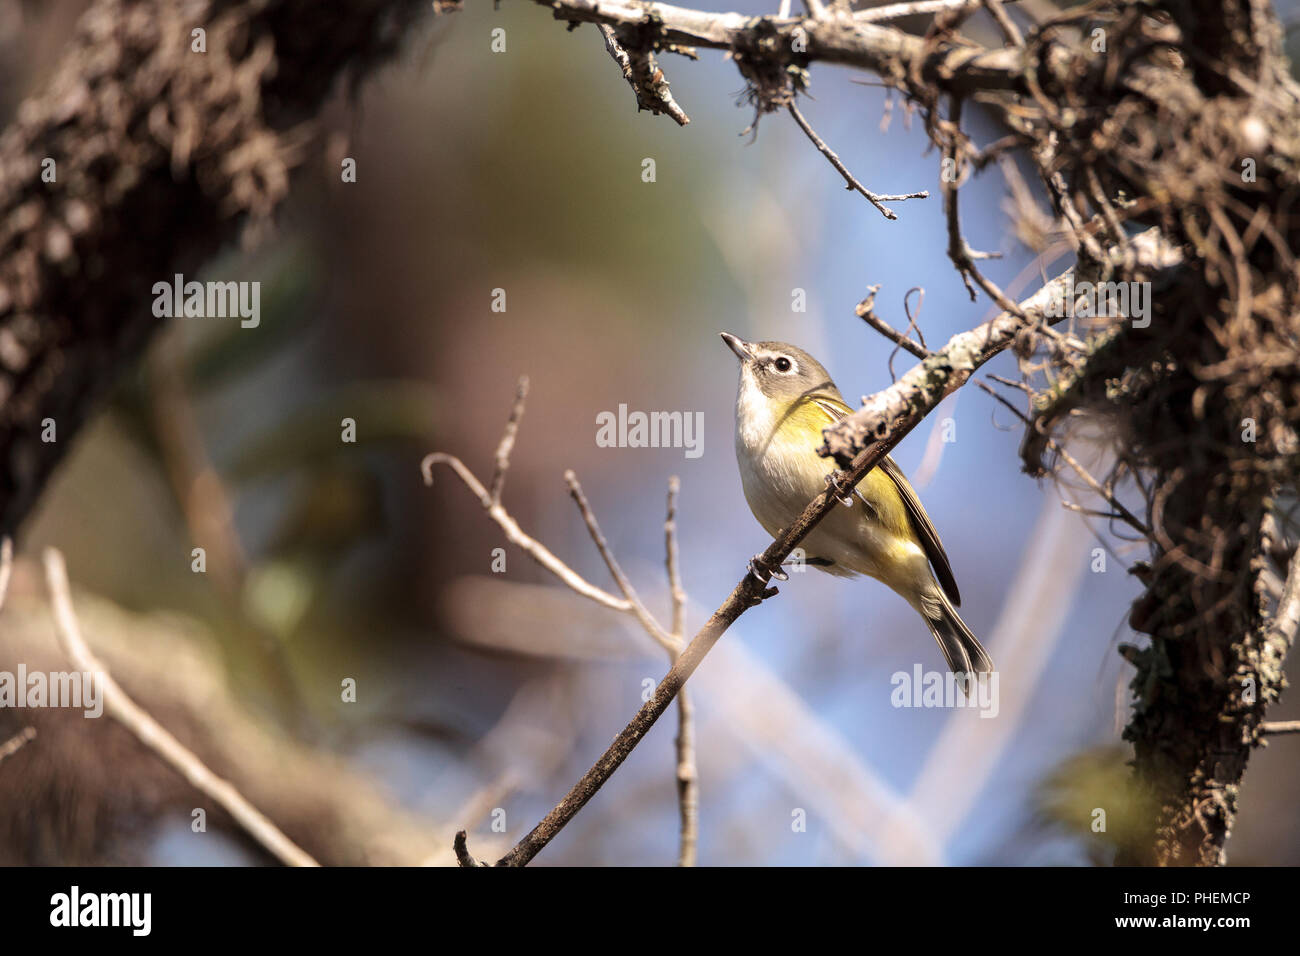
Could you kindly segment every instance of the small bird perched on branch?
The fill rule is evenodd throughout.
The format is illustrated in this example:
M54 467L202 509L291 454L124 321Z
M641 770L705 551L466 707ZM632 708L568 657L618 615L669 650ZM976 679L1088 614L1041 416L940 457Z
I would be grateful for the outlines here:
M805 562L837 575L867 574L886 584L919 612L938 643L950 670L958 674L991 673L994 665L982 645L959 616L960 594L940 538L911 485L891 457L885 457L843 501L848 507L833 509L804 539ZM775 341L748 343L727 332L720 335L741 362L737 409L736 450L746 502L761 525L775 538L798 517L809 502L827 488L827 462L815 452L823 429L852 412L823 366L800 348Z

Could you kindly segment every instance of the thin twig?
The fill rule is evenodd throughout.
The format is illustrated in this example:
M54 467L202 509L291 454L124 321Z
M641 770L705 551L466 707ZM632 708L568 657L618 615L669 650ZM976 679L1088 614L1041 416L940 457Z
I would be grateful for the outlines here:
M1007 387L1017 389L1024 392L1029 395L1033 395L1033 390L1024 382L1015 380L992 373L987 373L988 378L1001 384Z
M637 100L638 108L648 110L653 114L666 113L681 126L690 124L689 117L676 102L670 91L669 86L651 51L634 49L630 51L623 46L615 29L607 24L597 23L604 40L607 51L619 66L625 79L632 88Z
M0 745L0 763L2 763L37 736L36 728L28 726L7 741Z
M1300 720L1295 720L1291 721L1277 721L1265 722L1261 724L1261 733L1271 736L1300 733Z
M1026 45L1021 33L1002 5L1001 0L982 0L983 5L997 23L1009 43L1014 47L1022 48Z
M461 867L480 867L489 865L479 861L468 851L466 831L462 830L456 833L453 843L454 851L458 862Z
M490 488L490 495L493 502L500 504L506 477L520 422L524 413L529 386L529 380L526 375L520 377L517 384L516 397L502 437L498 445L495 457L495 468Z
M960 148L964 135L961 130L962 99L954 97L948 124L951 128L942 148L944 161L949 167L950 175L941 176L941 190L949 240L947 252L950 259L958 271L972 301L977 298L972 278L1003 311L1018 315L1018 306L1008 298L999 287L985 277L975 265L976 260L1001 258L1001 254L977 251L968 244L961 231L958 200L961 166Z
M1072 501L1061 501L1060 503L1063 508L1072 512L1088 517L1100 518L1109 520L1122 519L1123 517L1120 513L1113 511L1108 512L1082 506Z
M843 468L851 465L858 455L872 447L882 434L881 423L911 421L917 410L914 396L923 396L922 406L927 413L946 397L965 384L978 368L1012 344L1020 333L1038 319L1068 284L1071 273L1067 272L1042 287L1020 305L1019 314L1003 312L975 328L954 335L943 348L905 373L893 386L863 399L862 407L824 430L821 453L833 458Z
M947 11L962 12L975 9L982 5L983 0L912 0L912 2L898 3L856 11L853 18L858 22L879 22L911 16L922 15Z
M620 567L599 527L597 520L574 473L570 470L564 475L571 494L581 513L592 539L624 596L632 606L632 612L645 629L669 654L670 663L675 662L683 647L680 620L684 613L684 594L677 572L675 532L675 487L670 483L666 529L668 552L668 570L673 607L674 632L670 634L664 631L652 614L644 607L630 581ZM698 816L698 799L695 788L697 775L694 754L693 709L684 689L677 699L679 720L676 769L681 825L679 866L694 866L696 857Z
M424 458L421 468L426 484L432 484L432 465L443 462L452 468L512 541L573 590L612 609L632 614L674 662L682 651L685 599L680 577L675 531L675 500L679 485L675 477L670 484L669 512L665 530L668 550L668 572L673 605L673 632L666 631L643 603L613 554L575 474L568 470L564 476L594 543L623 595L622 600L587 581L554 556L549 550L523 532L501 504L499 496L495 499L458 458L436 452ZM698 799L692 704L684 694L678 698L679 731L676 743L676 765L681 823L680 866L694 866L698 839ZM496 456L498 476L508 469L510 455L526 396L527 379L521 379L516 401ZM464 831L457 835L454 850L461 865L479 865L468 852Z
M436 464L444 464L451 468L466 486L479 500L490 518L500 526L511 543L518 547L577 593L601 605L617 611L626 612L632 610L629 602L589 583L559 559L543 545L525 533L500 503L492 501L490 493L458 458L444 453L431 453L422 460L421 469L426 485L433 485L432 467Z
M683 687L677 697L679 727L676 740L678 793L680 825L679 867L695 866L698 842L698 773L694 742L693 706L688 688ZM680 483L676 475L669 480L665 529L666 566L672 605L672 633L680 648L684 637L686 597L680 574L680 559L676 528L676 509ZM674 663L679 652L672 653Z
M1103 188L1094 166L1086 165L1085 172L1089 189L1096 207L1101 211L1102 217L1115 244L1124 247L1128 245L1128 237L1120 221L1114 205Z
M933 354L926 348L912 339L907 335L896 330L874 312L874 302L881 285L869 286L867 296L855 307L855 313L877 331L896 345L904 349L916 357L923 359Z
M677 697L677 704L679 725L676 739L678 804L679 808L680 828L678 865L683 868L696 866L698 847L698 774L695 754L693 705L690 693L686 687L682 687Z
M676 527L677 498L680 490L680 479L675 475L670 478L667 499L667 510L665 522L666 568L672 604L671 627L672 634L681 639L684 633L684 619L687 596L683 587L680 571L680 558Z
M1148 525L1135 515L1094 477L1059 443L1050 436L1045 436L1046 443L1060 458L1066 462L1094 493L1103 498L1115 511L1114 517L1122 519L1146 538L1152 538L1152 530ZM979 381L977 385L1014 414L1029 428L1034 427L1032 420L1018 409L1008 400L985 382Z
M0 541L0 608L3 608L6 599L13 566L13 543L10 536L6 535Z
M904 310L909 323L903 333L904 337L909 337L911 333L915 331L922 347L928 353L918 322L920 309L924 306L925 288L917 286L908 290L904 297ZM887 365L892 381L897 381L893 363L902 344L898 344L891 352L887 361ZM919 293L919 298L916 315L914 315L910 306L910 297L913 292Z
M1105 261L1105 254L1096 237L1098 229L1085 222L1072 196L1062 173L1058 170L1051 173L1043 172L1040 177L1055 201L1056 208L1069 227L1071 234L1095 262ZM1039 152L1036 163L1041 171L1053 168L1049 154L1051 150L1051 145L1043 145L1030 152Z
M105 712L118 721L144 745L184 777L189 783L224 809L260 845L286 865L297 866L319 866L315 860L295 844L228 782L216 775L170 733L128 697L85 643L72 604L64 559L60 552L51 548L45 551L45 570L56 622L60 646L79 670L94 674L101 686Z
M886 202L917 198L928 198L928 190L908 194L890 195L877 194L868 189L851 173L833 150L825 143L808 122L795 104L791 101L787 106L788 111L805 134L815 146L844 178L848 189L858 191L882 213L888 220L897 220L897 215L883 204Z
M568 469L564 476L572 497L579 509L591 537L634 615L651 637L671 654L679 653L681 645L672 635L666 632L641 601L637 593L611 551L574 472Z
M919 325L919 314L924 304L925 292L924 287L914 286L905 293L904 300L904 309L908 319L908 324L904 332L906 336L914 331L920 344L927 354L930 354L925 342L924 335ZM910 297L913 292L918 294L917 314L913 314L910 305Z

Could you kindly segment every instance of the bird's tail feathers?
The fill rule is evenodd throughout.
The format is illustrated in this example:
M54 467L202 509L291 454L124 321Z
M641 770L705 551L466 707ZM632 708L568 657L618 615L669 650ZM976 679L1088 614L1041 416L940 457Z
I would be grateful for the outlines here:
M949 670L957 674L968 673L976 674L991 673L994 669L994 664L982 644L965 623L947 598L941 592L936 600L925 602L922 613L944 656Z

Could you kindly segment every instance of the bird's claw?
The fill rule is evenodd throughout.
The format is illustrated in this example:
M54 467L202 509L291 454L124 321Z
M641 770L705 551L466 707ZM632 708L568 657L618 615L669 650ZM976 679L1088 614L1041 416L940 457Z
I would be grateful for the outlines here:
M765 585L774 577L781 581L788 581L788 575L779 567L772 569L768 567L760 554L751 558L748 564L748 572Z
M842 504L849 507L853 506L852 489L845 487L842 473L837 470L825 476L825 482L836 499Z

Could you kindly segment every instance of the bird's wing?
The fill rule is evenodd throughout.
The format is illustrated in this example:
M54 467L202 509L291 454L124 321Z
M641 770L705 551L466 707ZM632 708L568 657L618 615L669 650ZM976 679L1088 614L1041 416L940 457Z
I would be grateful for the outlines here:
M879 464L880 470L892 480L902 499L907 513L924 549L926 555L944 592L954 606L959 607L961 603L960 593L947 555L937 531L914 490L892 456L886 456ZM828 396L817 396L812 400L826 412L832 421L837 421L852 413L852 409L840 399ZM860 492L854 492L861 498Z
M886 456L880 463L880 468L894 483L900 494L941 587L954 606L960 607L961 601L959 590L947 555L937 531L923 507L916 493L892 457Z

